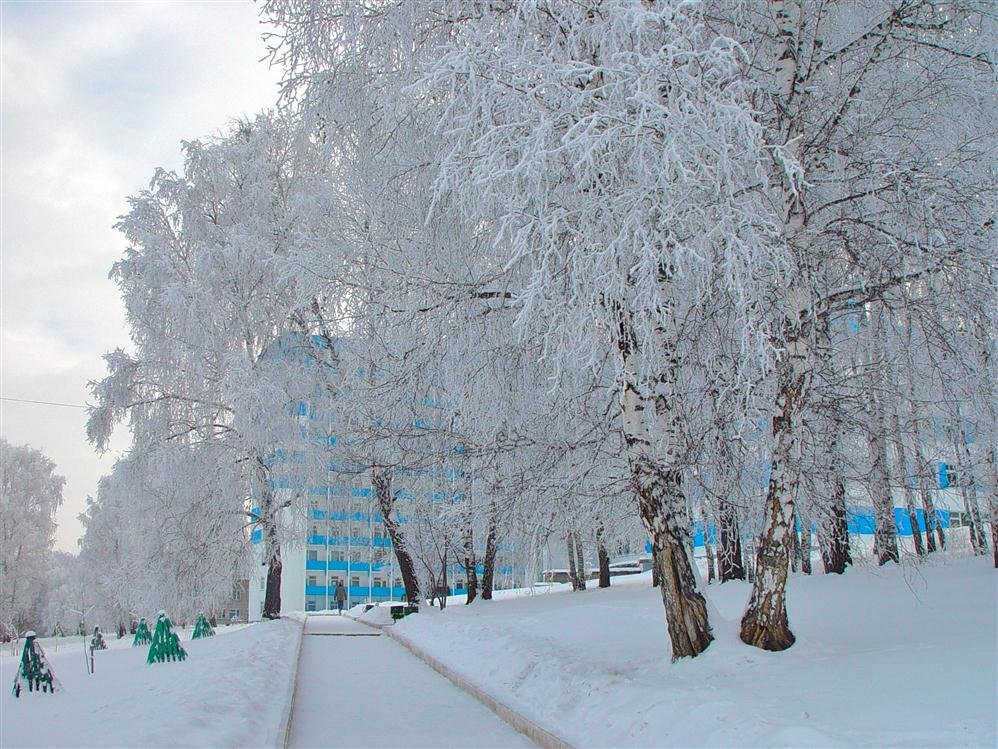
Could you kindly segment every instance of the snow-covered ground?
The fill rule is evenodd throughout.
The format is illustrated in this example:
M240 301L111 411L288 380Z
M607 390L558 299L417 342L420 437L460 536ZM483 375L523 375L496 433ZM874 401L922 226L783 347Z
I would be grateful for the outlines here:
M615 578L613 589L528 595L425 612L394 625L396 631L496 698L575 746L996 746L998 663L996 617L996 573L987 559L959 560L902 568L850 570L845 576L797 576L790 582L788 598L796 645L784 653L769 653L743 645L737 638L738 623L751 586L738 582L709 586L716 640L702 657L671 664L659 592L650 587L648 575ZM382 619L384 612L372 612L365 616Z
M289 747L525 747L534 745L479 703L375 629L357 623L346 616L308 616L291 724Z
M131 639L108 639L109 650L95 653L95 674L86 673L80 638L62 638L58 647L49 637L41 641L63 689L55 694L24 694L16 700L11 693L17 660L5 645L0 663L3 693L0 697L0 748L23 747L277 747L284 736L278 736L294 673L301 621L287 619L244 627L219 627L215 637L191 641L189 630L179 632L188 657L185 661L147 665L148 646L130 647Z

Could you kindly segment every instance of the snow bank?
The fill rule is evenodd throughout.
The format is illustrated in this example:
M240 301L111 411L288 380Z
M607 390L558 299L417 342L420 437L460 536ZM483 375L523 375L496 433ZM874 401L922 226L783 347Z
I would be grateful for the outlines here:
M426 610L395 625L395 631L486 692L575 746L995 746L998 696L995 572L986 558L881 570L855 569L843 576L796 577L790 582L788 598L797 645L783 653L769 653L746 646L737 639L738 623L751 586L741 583L709 586L708 594L715 609L715 643L699 658L670 664L662 604L646 575L615 578L613 589L558 593Z
M191 641L181 636L189 657L182 662L146 665L148 646L130 647L130 640L109 641L110 650L95 653L95 674L86 674L81 647L45 650L65 690L54 695L30 694L15 700L11 692L17 660L6 653L0 662L3 693L0 697L0 746L13 747L275 747L284 742L280 730L295 674L302 621L284 619L240 628L218 628L218 636Z

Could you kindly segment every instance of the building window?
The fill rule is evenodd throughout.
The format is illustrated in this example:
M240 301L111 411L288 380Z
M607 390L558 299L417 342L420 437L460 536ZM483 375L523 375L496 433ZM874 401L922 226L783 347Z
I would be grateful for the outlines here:
M230 610L229 613L229 619L231 620L235 620L239 618L239 611L237 610Z
M311 611L316 611L316 603L313 599L306 602L306 611L313 612Z
M307 579L307 585L310 586L316 586L317 584L317 580L316 576L312 575L310 575Z
M344 553L339 550L330 550L330 559L333 561L340 561L340 562L344 560Z
M318 554L317 550L307 550L307 561L318 561Z
M385 587L385 583L384 579L380 578L375 578L373 583L374 587L379 587L377 588Z
M357 576L355 576L351 578L351 586L355 587L359 587L360 585L360 578Z
M950 511L949 520L950 528L959 528L970 524L965 522L964 513L956 511Z
M237 601L241 601L242 593L241 588L237 587L232 590L232 600Z

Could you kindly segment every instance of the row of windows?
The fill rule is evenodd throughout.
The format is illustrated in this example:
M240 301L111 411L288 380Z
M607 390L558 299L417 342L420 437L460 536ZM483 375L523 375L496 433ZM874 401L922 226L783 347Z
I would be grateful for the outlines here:
M339 584L346 582L343 576L337 575L330 575L328 579L328 588L334 588ZM373 587L378 588L384 588L389 586L390 579L383 577L373 577ZM321 585L322 581L320 577L316 575L308 575L306 583L307 587L315 587ZM356 575L351 577L349 585L355 588L361 586L361 577ZM459 578L454 581L454 587L462 589L465 587L465 579ZM397 584L401 584L401 581L396 581Z

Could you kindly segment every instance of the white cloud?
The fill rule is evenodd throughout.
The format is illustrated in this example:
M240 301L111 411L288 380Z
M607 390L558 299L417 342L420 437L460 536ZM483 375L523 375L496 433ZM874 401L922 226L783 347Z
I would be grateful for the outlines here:
M3 396L80 403L86 398L85 381L103 376L102 353L129 343L116 287L106 278L111 264L124 252L124 240L111 227L127 207L126 196L145 188L156 166L174 169L181 167L180 142L217 133L233 119L275 105L278 74L259 61L265 54L256 8L251 2L152 3L2 3L3 85L0 286L3 336L0 351ZM85 495L94 493L98 476L109 470L114 454L98 458L83 438L83 411L12 403L0 401L0 432L14 443L28 443L45 450L67 478L66 503L59 517L58 547L73 551L81 529L74 516L83 510ZM128 446L124 429L115 435L115 452Z

